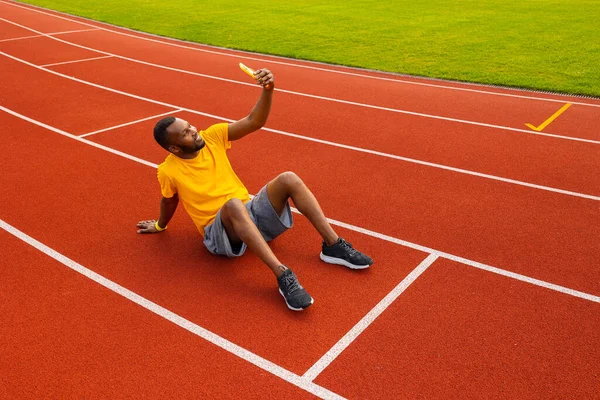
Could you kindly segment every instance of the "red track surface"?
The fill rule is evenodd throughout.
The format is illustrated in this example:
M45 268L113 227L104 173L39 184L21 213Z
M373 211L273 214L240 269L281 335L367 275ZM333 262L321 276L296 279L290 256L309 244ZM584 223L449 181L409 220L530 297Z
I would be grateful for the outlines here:
M315 299L315 305L301 314L285 309L272 276L252 254L233 261L210 256L189 219L181 209L165 234L149 236L135 235L136 221L156 217L159 195L154 169L57 133L2 111L0 121L5 128L0 219L72 260L143 297L298 376L302 376L432 252L441 256L313 380L319 386L348 398L548 398L600 398L599 304L600 166L599 101L406 78L203 47L113 29L56 34L63 43L47 37L0 41L1 105L28 118L77 136L164 113L181 107L229 119L242 118L256 101L258 89L247 84L236 63L270 67L276 75L278 89L268 129L234 144L229 157L252 194L279 172L291 169L301 176L320 200L328 217L351 225L334 229L377 261L369 271L353 272L319 263L319 239L303 216L295 215L295 228L273 243L274 251L294 269ZM6 345L0 363L0 398L74 397L313 397L309 392L218 347L80 275L0 229L5 268L0 271L0 342ZM0 21L0 40L90 28L85 24L0 2L0 17L24 27ZM86 137L92 141L158 165L165 156L149 133L157 118ZM567 102L575 104L543 131L560 137L527 134L524 123L540 124ZM220 119L182 111L177 115L202 128ZM43 65L106 56L94 49L132 59L109 58L37 68ZM139 63L135 60L207 75L201 76Z

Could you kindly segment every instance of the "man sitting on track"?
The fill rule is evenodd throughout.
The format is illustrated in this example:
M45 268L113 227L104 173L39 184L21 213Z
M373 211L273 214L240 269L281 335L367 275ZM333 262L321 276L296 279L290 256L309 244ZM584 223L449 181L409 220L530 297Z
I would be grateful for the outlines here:
M301 310L311 305L314 301L300 284L295 274L276 257L267 243L292 226L292 216L288 199L291 198L298 209L308 219L323 238L321 260L355 269L367 268L373 263L372 259L356 250L336 234L326 219L315 197L299 177L292 172L283 173L271 181L251 200L248 192L231 167L225 151L231 147L230 141L235 141L259 129L266 123L271 107L274 83L274 77L268 69L263 69L255 71L255 77L263 89L258 101L248 116L236 122L216 124L199 133L195 127L182 119L171 117L162 118L154 128L155 141L171 153L158 168L158 178L161 190L160 216L158 220L148 220L137 223L139 233L156 233L165 230L175 211L180 197L186 210L204 237L204 244L211 253L231 257L241 256L248 247L276 274L280 292L291 310Z

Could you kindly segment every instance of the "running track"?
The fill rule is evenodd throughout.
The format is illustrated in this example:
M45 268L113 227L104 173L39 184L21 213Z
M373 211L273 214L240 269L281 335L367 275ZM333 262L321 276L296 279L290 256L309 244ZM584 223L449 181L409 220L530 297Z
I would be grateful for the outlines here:
M0 398L78 397L349 398L600 398L600 173L600 100L568 97L411 78L218 49L149 36L11 2L0 0L0 55L3 146L0 209L0 242L3 253L0 299ZM218 121L240 119L252 108L260 91L237 67L238 62L273 70L278 87L268 127L233 145L229 158L252 194L277 173L292 169L304 179L320 201L339 234L376 259L370 271L353 272L318 262L319 239L302 216L295 214L295 228L272 244L278 256L293 268L316 302L302 314L287 310L269 273L252 254L237 260L218 259L205 252L192 222L180 209L165 234L136 236L135 222L157 216L159 195L154 169L166 155L153 141L150 130L160 115L175 114L202 128ZM568 102L573 105L538 134L524 124L540 125Z

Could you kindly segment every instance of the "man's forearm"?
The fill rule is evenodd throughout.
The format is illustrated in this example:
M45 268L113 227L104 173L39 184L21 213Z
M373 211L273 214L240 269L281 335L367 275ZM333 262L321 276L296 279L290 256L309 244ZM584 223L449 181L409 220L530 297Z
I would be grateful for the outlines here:
M264 126L267 121L270 112L274 88L274 78L271 72L266 69L255 70L255 77L257 81L263 88L260 96L257 102L249 114L244 118L229 124L228 138L232 141L240 139L251 133L256 131Z
M269 115L271 107L273 95L273 90L263 89L259 99L254 107L250 113L248 117L257 128L257 129L265 125Z
M179 200L177 195L176 195L170 199L166 199L163 197L160 204L160 216L158 222L158 224L161 228L165 228L168 224L173 216L177 208Z

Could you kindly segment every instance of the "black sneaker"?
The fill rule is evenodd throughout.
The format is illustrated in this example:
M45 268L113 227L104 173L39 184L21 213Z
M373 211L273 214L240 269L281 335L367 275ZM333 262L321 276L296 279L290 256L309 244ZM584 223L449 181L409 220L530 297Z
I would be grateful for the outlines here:
M342 265L352 269L364 269L373 264L373 260L369 257L353 248L352 245L340 237L337 242L330 246L326 246L324 241L322 245L322 252L320 253L320 257L324 262L332 264Z
M279 292L284 298L288 307L289 308L296 311L300 311L310 306L314 301L313 299L300 284L295 274L292 270L288 269L278 278Z

